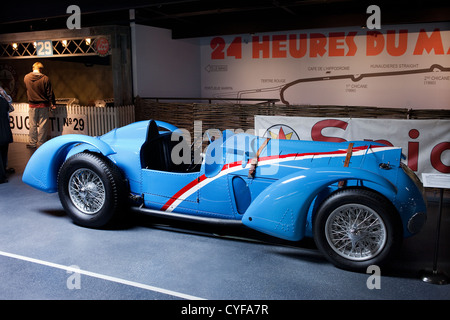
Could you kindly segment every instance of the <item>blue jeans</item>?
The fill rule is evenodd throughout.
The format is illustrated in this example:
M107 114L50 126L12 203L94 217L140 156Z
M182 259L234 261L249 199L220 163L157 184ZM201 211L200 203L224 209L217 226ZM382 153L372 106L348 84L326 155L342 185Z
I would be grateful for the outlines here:
M49 107L44 107L42 108L29 108L29 122L30 126L29 133L29 144L35 146L41 146L47 139L48 131Z

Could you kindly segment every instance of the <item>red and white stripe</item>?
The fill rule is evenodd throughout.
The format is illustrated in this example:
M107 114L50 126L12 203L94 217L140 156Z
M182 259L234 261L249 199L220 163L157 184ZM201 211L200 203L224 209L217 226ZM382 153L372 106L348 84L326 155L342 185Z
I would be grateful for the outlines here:
M171 212L177 208L177 206L187 198L208 184L226 175L246 168L250 161L242 168L242 161L238 161L230 163L224 165L220 172L215 176L208 178L203 174L189 183L177 192L165 203L161 209L161 211ZM281 155L275 155L258 158L258 166L279 165L284 162L295 160L301 160L317 158L334 157L341 157L347 154L347 149L340 149L335 151L325 152L300 153ZM352 156L360 156L367 154L393 149L392 147L374 146L361 146L359 147L354 147L352 151Z

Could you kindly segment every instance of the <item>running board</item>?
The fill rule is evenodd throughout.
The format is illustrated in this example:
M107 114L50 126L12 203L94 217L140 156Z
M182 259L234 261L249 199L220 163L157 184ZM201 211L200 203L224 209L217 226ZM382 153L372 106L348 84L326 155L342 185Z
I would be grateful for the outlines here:
M170 212L166 212L152 209L145 208L141 206L137 207L131 207L130 209L135 212L142 213L153 216L178 220L187 221L218 225L225 226L243 226L242 221L240 220L226 219L212 218L208 217L196 216L186 214L182 214Z

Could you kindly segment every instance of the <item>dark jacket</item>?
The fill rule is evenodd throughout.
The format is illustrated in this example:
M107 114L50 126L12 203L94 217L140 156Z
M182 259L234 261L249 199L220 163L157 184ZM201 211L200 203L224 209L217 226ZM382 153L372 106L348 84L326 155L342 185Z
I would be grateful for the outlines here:
M34 104L46 103L49 104L55 104L55 96L52 87L51 83L48 77L41 73L31 72L24 76L24 80L27 90L28 102Z
M0 96L0 145L5 145L13 142L12 132L11 132L9 120L9 113L8 115L9 108L9 104L4 98Z

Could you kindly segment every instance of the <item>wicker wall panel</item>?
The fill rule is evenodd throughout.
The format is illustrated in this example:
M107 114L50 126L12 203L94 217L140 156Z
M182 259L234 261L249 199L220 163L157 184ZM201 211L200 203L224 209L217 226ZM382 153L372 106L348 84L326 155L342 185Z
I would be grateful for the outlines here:
M142 99L138 97L135 102L136 110L136 120L140 120L153 119L165 121L193 132L194 125L194 121L202 121L202 129L205 130L213 128L221 130L230 129L241 129L243 130L254 129L254 115L318 117L341 117L364 118L412 119L450 119L450 110L414 110L403 108L386 108L370 107L348 106L294 106L259 104L215 104L187 103L169 103L157 102L151 99Z

